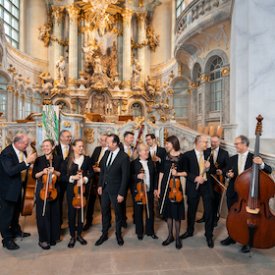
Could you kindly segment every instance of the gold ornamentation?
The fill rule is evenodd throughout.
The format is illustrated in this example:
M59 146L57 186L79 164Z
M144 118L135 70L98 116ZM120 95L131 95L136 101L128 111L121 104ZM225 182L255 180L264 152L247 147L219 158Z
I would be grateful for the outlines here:
M10 92L14 92L15 91L13 86L12 85L8 85L7 87L7 91Z
M229 76L230 72L230 70L229 66L227 67L223 67L221 71L222 77L224 77Z
M64 120L63 125L65 128L70 128L71 126L71 122L67 121L65 121Z
M203 74L201 74L200 78L201 82L208 82L209 80L209 75Z
M62 22L63 14L64 16L65 7L63 6L52 6L52 14L54 17L58 25Z
M43 41L45 47L48 47L50 43L51 39L51 37L52 27L50 23L47 23L43 25L38 28L39 32L39 34L38 39L42 41Z
M146 30L146 36L148 40L148 44L150 49L154 52L155 52L156 48L159 46L160 42L160 36L155 34L155 32L153 28L151 27L153 26L148 26Z
M68 7L67 6L67 10L69 14L70 21L77 21L78 17L80 13L80 9L76 6L72 5Z
M90 144L94 143L94 129L89 128L85 128L87 129L84 129L84 135L86 142Z

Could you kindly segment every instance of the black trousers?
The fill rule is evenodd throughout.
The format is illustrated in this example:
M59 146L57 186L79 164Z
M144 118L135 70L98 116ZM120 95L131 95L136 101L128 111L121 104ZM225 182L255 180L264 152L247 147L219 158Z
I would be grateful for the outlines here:
M97 191L98 187L97 181L98 183L98 178L94 178L88 185L87 183L87 200L86 217L86 223L88 224L92 224L94 211L95 204L97 197L98 197L101 202L101 196L99 196Z
M64 198L67 188L68 184L67 182L59 181L58 186L59 184L59 207L60 215L59 213L60 221L60 227L63 223L63 204Z
M49 244L52 242L58 241L60 238L60 217L59 202L58 197L56 200L52 201L47 201L46 204L45 210L45 214L43 217L43 210L44 202L40 197L40 191L42 187L42 183L38 183L36 193L36 215L37 225L39 240L41 242L46 242Z
M154 195L152 192L148 192L147 195L148 199L149 217L148 217L147 213L147 209L146 205L143 205L136 202L134 204L135 218L136 234L139 235L143 235L144 233L144 221L143 214L145 213L146 220L146 224L145 231L147 235L151 235L154 234Z
M213 197L209 194L205 194L205 193L201 191L199 195L195 197L191 197L187 196L187 202L188 206L187 215L187 231L189 234L193 234L196 215L197 210L199 202L200 196L202 196L204 209L205 223L205 235L208 239L209 238L213 236Z
M21 232L21 228L19 224L19 220L21 205L21 196L17 202L6 201L0 197L0 230L3 240L3 242L13 239L16 234Z
M111 205L114 209L115 215L116 228L116 232L119 236L121 234L122 216L121 206L122 205L117 202L117 198L118 194L114 194L109 192L106 187L105 187L102 192L101 201L102 223L102 233L107 235L110 224L111 218Z
M81 209L78 209L74 208L72 202L73 202L74 192L73 193L74 184L70 183L68 183L67 189L66 194L67 192L68 211L68 217L69 229L71 237L76 237L75 234L76 231L78 236L80 236L83 230L83 223L81 219ZM85 214L85 209L83 209L83 210Z

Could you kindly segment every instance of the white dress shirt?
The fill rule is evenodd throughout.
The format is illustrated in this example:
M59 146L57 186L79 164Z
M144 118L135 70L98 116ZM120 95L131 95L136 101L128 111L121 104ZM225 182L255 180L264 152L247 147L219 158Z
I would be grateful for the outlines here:
M84 161L84 155L82 155L78 158L75 158L74 163L78 165L78 170L81 170L81 167ZM70 183L74 183L73 176L70 176L69 181ZM88 178L87 177L83 177L83 180L85 184L88 182Z
M26 162L26 158L25 153L17 149L14 145L13 143L12 146L18 158L19 163L23 162L22 161L20 157L21 154L23 154L23 160L28 167L30 165Z
M147 192L150 191L150 174L148 166L148 160L139 160L142 165L143 169L144 169L144 173L145 175L143 180L147 187Z
M117 149L112 152L111 150L106 163L106 166L108 163L109 165L107 166L111 166L113 162L120 150L119 146ZM109 163L111 157L112 155L112 159L110 163L110 164Z

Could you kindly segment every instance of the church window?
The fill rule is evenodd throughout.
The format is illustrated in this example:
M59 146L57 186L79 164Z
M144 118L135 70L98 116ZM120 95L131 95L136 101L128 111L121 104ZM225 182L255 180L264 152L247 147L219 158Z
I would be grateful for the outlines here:
M178 18L182 12L185 8L185 0L176 0L176 17Z

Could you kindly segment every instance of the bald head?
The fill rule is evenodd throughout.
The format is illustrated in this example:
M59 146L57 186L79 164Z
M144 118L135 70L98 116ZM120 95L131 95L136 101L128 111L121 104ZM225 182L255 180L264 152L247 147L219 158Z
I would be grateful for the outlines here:
M25 151L29 144L29 138L26 134L22 133L18 133L20 134L16 134L14 138L13 143L15 147L16 148L21 151Z

